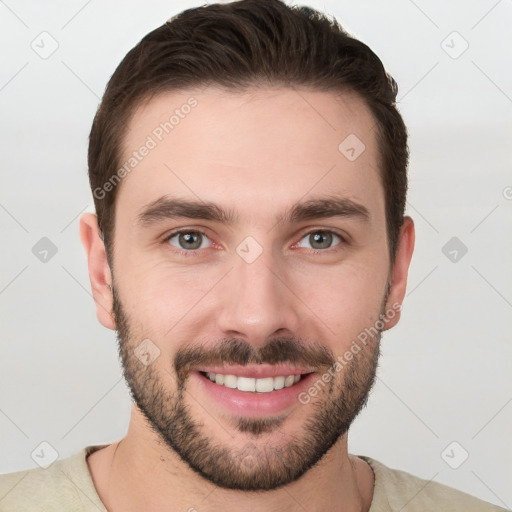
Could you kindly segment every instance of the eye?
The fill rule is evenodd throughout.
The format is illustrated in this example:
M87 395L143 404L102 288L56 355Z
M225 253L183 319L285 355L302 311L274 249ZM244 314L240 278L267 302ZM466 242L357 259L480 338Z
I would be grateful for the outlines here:
M305 236L298 245L304 247L302 244L302 240L306 240L310 244L310 248L314 250L323 250L330 249L334 240L337 239L341 242L345 241L340 236L331 231L323 230L316 230L312 231Z
M171 245L184 255L194 255L200 249L204 249L211 246L211 242L206 234L197 230L180 230L172 233L163 240L164 243ZM328 230L315 230L306 234L296 246L308 248L315 252L325 252L329 249L333 248L333 243L338 240L337 246L345 241L340 235ZM309 246L304 246L304 240Z
M193 251L197 249L203 249L209 247L209 245L205 245L204 241L209 240L207 236L203 233L199 231L189 230L182 230L170 234L164 241L169 243L178 249L186 251ZM175 239L175 243L173 243L173 239Z

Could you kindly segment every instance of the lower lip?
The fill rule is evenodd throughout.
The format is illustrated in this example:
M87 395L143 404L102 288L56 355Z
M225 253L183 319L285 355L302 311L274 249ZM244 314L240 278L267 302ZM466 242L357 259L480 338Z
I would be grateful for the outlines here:
M249 417L258 417L265 416L282 412L298 404L301 405L298 395L309 387L314 377L314 373L308 374L300 379L301 380L292 386L266 393L250 392L241 391L237 389L233 389L213 382L201 373L194 371L190 375L207 394L229 411L234 414Z

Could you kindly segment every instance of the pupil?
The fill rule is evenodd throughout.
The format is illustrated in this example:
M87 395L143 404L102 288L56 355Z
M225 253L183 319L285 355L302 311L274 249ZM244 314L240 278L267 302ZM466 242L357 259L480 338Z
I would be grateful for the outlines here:
M198 248L201 244L199 240L198 233L193 234L189 233L184 233L186 234L181 234L180 238L181 238L180 242L183 241L185 242L185 245L188 245L187 249L194 248Z
M332 234L324 232L318 232L313 235L314 243L320 243L321 247L319 248L328 248L330 245L332 237ZM323 245L322 242L322 238L323 240Z

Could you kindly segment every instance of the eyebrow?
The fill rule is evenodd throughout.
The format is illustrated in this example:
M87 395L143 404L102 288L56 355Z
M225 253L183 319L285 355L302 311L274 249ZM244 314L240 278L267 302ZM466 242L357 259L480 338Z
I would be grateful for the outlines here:
M185 218L206 220L230 225L234 225L239 221L239 217L235 210L222 208L215 203L192 199L172 198L167 196L163 196L142 209L137 217L137 225L146 227L164 220ZM366 222L370 222L370 212L365 206L347 198L332 196L320 197L297 203L283 213L276 216L275 224L289 223L290 224L310 220L335 217L359 219Z

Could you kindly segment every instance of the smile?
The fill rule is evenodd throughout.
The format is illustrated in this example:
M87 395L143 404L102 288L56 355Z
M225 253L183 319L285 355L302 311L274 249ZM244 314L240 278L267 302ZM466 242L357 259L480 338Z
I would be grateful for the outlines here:
M292 386L301 380L302 375L293 375L258 378L243 377L230 374L224 374L209 372L202 372L207 378L218 385L247 392L266 393Z

